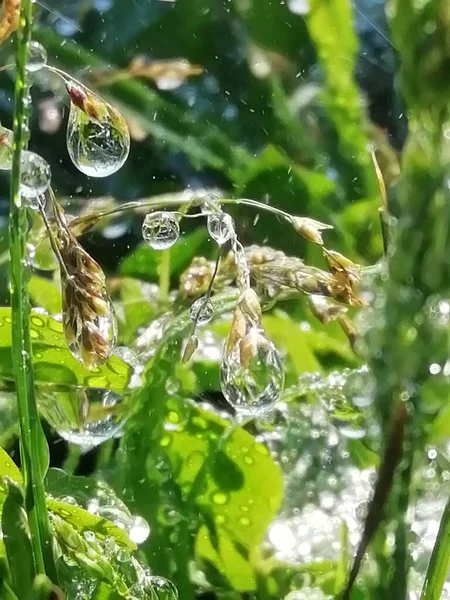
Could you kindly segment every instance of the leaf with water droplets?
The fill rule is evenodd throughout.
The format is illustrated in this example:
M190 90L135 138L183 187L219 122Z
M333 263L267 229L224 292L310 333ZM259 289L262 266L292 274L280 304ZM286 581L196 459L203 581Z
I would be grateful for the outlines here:
M61 322L45 314L32 313L30 319L30 331L33 348L33 362L35 370L35 380L37 384L57 384L71 386L102 387L121 394L127 386L131 375L132 368L117 356L111 356L106 363L95 369L89 371L74 358L67 347ZM11 356L11 309L3 306L0 310L0 378L13 381L14 377Z
M75 505L70 504L57 500L49 498L46 503L49 511L74 527L80 533L89 532L93 532L98 539L103 540L109 537L113 537L119 546L134 551L136 547L135 543L131 541L128 535L124 530L105 518L91 513Z

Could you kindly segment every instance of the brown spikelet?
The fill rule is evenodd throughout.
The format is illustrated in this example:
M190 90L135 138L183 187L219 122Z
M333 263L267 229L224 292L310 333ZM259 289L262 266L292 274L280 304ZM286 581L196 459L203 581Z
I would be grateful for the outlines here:
M63 323L66 339L73 354L88 368L92 368L106 361L114 348L116 340L116 321L112 304L106 289L106 283L104 273L100 267L81 246L74 237L65 229L60 229L57 234L57 242L59 251L64 267L61 272L61 277L63 308Z
M9 36L12 33L17 29L19 22L21 0L4 0L0 12L0 43L3 43Z

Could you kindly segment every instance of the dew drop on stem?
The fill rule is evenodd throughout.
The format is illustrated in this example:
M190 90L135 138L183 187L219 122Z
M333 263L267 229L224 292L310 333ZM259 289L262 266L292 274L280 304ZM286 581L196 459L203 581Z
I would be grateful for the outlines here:
M130 136L127 122L118 111L99 97L99 96L78 83L68 82L67 89L71 100L66 139L69 155L75 166L86 175L99 178L107 177L118 171L124 164L128 156L130 148Z
M213 212L207 216L207 227L210 237L219 245L223 245L230 239L234 228L233 220L231 216L223 212Z
M51 172L49 164L42 157L35 153L27 151L23 151L21 161L21 169L20 192L23 197L29 200L33 200L33 203L36 204L36 199L47 191L50 185L51 179Z
M28 48L28 56L27 60L26 69L30 72L35 72L39 71L44 68L47 63L47 53L45 49L39 42L35 41L31 41Z
M206 299L205 297L201 297L194 302L191 306L189 312L190 317L193 322L200 326L208 324L212 319L214 315L214 309L211 301Z
M173 213L164 211L157 211L146 215L142 228L142 233L144 241L152 248L156 250L164 250L169 248L175 244L179 238L180 234L179 219Z

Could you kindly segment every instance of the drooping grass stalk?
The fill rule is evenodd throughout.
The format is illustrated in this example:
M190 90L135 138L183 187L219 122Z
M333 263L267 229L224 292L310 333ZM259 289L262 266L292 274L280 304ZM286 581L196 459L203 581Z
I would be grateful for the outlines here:
M421 596L421 600L440 600L443 587L446 580L450 565L450 499L449 499L444 510L436 540L426 574Z
M28 136L28 118L26 106L29 89L27 85L26 65L32 25L33 0L22 0L19 26L17 34L16 70L14 116L14 141L11 184L9 231L10 241L10 277L12 320L12 353L18 405L21 459L25 491L25 501L36 573L46 574L55 582L56 577L49 522L45 498L44 478L48 465L48 449L39 418L35 395L29 320L30 308L27 287L27 273L25 249L28 226L27 217L27 209L22 201L20 189L22 151L26 147ZM20 569L20 565L11 565L11 567Z

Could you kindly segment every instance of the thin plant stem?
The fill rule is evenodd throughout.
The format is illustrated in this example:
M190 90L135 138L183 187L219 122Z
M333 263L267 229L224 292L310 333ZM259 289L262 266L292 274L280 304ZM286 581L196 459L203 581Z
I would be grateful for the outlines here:
M21 460L25 492L25 507L27 511L33 555L36 573L46 574L56 582L56 572L53 555L49 520L46 505L44 479L48 464L48 449L40 421L36 402L32 361L32 351L29 320L30 314L30 306L27 288L27 269L24 268L26 257L25 251L28 226L27 217L27 207L22 201L20 190L22 152L27 142L28 118L26 107L26 100L29 90L26 81L26 66L32 23L33 0L22 0L17 39L15 92L14 115L14 143L12 165L9 230L10 242L10 278L12 321L12 353L18 405Z
M95 213L87 213L72 220L68 226L71 229L84 223L96 223L102 218L122 213L128 211L144 209L151 209L177 207L189 204L195 207L195 203L192 199L174 198L156 198L152 199L146 199L125 203L118 207ZM265 204L255 200L249 199L240 199L222 198L217 200L218 204L239 205L247 205L276 215L290 221L292 216L287 212L273 206Z
M165 303L168 300L170 288L170 273L171 263L170 259L171 252L169 248L161 253L161 259L158 267L159 287L159 294L161 302Z
M445 507L440 524L439 529L426 574L421 596L421 600L440 600L443 587L446 580L450 565L450 497Z

